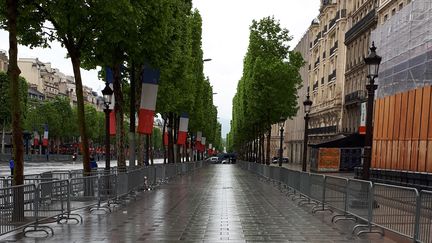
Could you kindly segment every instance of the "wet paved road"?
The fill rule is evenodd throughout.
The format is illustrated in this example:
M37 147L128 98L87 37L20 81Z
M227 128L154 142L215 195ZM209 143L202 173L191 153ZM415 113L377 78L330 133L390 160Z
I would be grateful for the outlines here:
M295 203L285 197L274 187L234 165L213 165L189 175L183 176L160 187L154 191L141 193L136 201L132 200L127 207L118 208L110 215L92 215L84 213L85 222L81 225L55 225L55 237L44 239L33 239L20 236L8 238L11 240L18 240L24 242L175 242L179 241L188 242L315 242L319 243L342 242L394 242L377 236L361 239L356 237L352 237L347 222L332 224L329 215L318 214L312 215L309 207L300 207Z

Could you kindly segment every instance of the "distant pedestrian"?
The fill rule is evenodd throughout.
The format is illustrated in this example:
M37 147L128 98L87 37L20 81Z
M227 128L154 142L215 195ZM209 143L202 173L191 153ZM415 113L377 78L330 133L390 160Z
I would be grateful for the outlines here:
M11 176L15 175L14 174L14 161L12 158L9 162L10 167L11 171Z
M98 167L97 163L94 157L92 156L90 159L90 165L92 170L95 169L99 168Z

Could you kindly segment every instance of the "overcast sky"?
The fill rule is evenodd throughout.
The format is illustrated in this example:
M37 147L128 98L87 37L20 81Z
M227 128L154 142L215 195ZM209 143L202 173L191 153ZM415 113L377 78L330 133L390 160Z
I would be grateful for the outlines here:
M241 78L243 59L247 50L249 33L249 27L253 19L258 20L267 16L273 16L280 21L281 25L289 30L294 38L291 44L293 49L308 27L311 22L319 13L320 0L304 0L300 1L278 0L193 0L194 5L201 13L203 20L203 42L204 58L212 58L211 62L205 62L205 75L209 77L215 93L214 102L218 109L218 116L223 125L223 138L229 130L229 122L231 118L232 100L236 90L237 82ZM50 50L37 48L32 50L26 47L19 46L19 57L37 57L44 62L51 62L53 67L68 75L73 75L72 65L66 57L66 50L57 43L53 43ZM81 70L84 84L99 92L104 87L104 83L97 78L97 72ZM8 51L8 40L7 32L0 31L0 49Z

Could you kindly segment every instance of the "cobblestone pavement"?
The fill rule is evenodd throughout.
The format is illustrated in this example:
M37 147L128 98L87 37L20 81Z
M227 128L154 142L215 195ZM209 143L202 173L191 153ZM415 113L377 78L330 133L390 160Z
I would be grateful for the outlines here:
M286 197L275 187L234 165L221 165L213 165L189 175L183 176L153 191L140 193L136 200L132 199L127 205L115 209L110 215L96 215L83 212L84 221L83 225L54 225L55 235L50 238L35 239L31 238L25 238L20 234L8 237L6 241L33 242L175 242L179 241L188 242L315 242L319 243L342 242L395 242L377 235L363 236L369 238L359 238L351 235L352 224L347 221L342 221L332 225L330 213L318 213L313 216L309 206L299 207L296 203Z

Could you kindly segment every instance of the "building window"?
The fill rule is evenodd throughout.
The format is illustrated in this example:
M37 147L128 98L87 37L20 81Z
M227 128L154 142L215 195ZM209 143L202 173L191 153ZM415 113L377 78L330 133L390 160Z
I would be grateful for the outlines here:
M403 7L403 3L400 3L399 5L399 9L400 11Z
M383 20L384 22L387 21L388 17L387 13L386 15L385 13Z
M396 11L395 7L393 10L392 8L392 16L394 16L396 12Z

